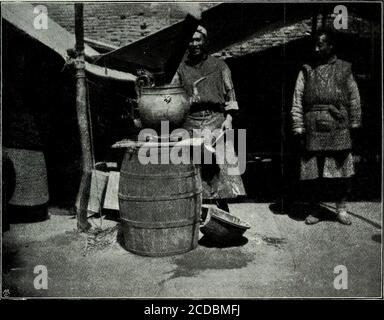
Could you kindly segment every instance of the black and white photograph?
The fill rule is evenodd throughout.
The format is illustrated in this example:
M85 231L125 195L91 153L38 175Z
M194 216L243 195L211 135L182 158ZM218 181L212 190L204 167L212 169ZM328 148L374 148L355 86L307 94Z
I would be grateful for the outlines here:
M171 1L1 1L1 227L1 300L48 298L71 299L151 299L138 310L145 319L154 319L158 316L186 318L193 316L237 318L244 314L240 300L272 299L383 300L382 246L383 114L383 1ZM163 299L185 301L185 306L165 304Z

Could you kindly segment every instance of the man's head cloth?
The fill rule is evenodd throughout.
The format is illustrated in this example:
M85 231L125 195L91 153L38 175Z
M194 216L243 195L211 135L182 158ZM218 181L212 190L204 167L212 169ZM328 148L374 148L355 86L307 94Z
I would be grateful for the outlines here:
M206 40L207 38L207 31L203 26L199 25L197 28L196 32L197 32L201 34L205 37Z

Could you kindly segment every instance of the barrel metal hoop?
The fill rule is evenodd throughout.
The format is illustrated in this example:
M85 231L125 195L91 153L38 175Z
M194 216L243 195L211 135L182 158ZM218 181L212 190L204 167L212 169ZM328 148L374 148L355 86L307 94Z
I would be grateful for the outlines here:
M191 171L183 173L179 173L175 174L176 173L166 174L157 174L153 173L147 174L141 174L133 173L122 170L120 171L120 175L123 174L124 174L129 177L140 178L160 178L165 179L184 178L188 177L197 176L197 172L195 171Z
M150 251L138 250L134 248L130 247L127 248L128 251L141 255L145 256L156 257L161 257L168 256L185 253L195 248L195 246L189 246L189 247L178 250L170 251L164 251L160 252Z
M125 195L120 193L118 195L119 199L123 200L132 201L142 202L165 201L180 199L183 199L192 198L202 193L202 189L200 188L196 190L191 192L177 194L171 195L159 196L153 197L155 196L144 196L140 195L136 196Z
M193 218L174 221L168 221L164 222L160 221L154 222L147 222L130 220L125 218L121 218L122 222L127 224L130 226L139 228L150 229L160 229L175 228L179 227L188 226L200 223L200 219L196 219L196 217L193 217Z

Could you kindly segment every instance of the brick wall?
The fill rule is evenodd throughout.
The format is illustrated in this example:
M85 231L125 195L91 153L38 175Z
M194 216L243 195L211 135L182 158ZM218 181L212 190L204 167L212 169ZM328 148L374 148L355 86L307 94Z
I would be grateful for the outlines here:
M235 57L253 53L269 48L287 43L287 42L301 38L310 35L312 30L312 19L308 19L303 21L277 29L273 31L258 35L248 40L231 46L215 54L217 56L221 56L225 58L230 57ZM370 35L371 31L369 22L366 21L359 17L350 14L349 17L348 30L341 30L341 32L352 33L357 33L361 36ZM324 25L327 28L332 28L333 26L334 17L330 15L325 18ZM317 28L321 28L323 25L323 20L321 15L318 15Z
M84 8L84 19L85 37L119 47L146 36L181 20L185 15L177 5L168 3L159 3L155 4L147 3L85 3ZM232 45L215 54L224 58L240 56L260 51L264 49L283 44L291 40L294 40L310 34L312 22L310 19L291 25L266 33L258 35L246 41ZM71 3L43 3L47 6L49 17L61 25L69 31L74 33L74 5ZM370 29L369 23L358 17L350 15L348 32L356 32L360 34L369 33ZM332 26L333 22L333 16L328 16L326 20L326 26ZM200 3L203 10L215 5L211 3ZM319 14L318 21L318 27L322 24L322 18Z
M128 3L85 3L84 8L84 27L85 37L117 46L122 46L148 35L179 21L184 18L185 14L180 9L180 7L174 4ZM47 6L49 17L72 33L74 32L74 5L71 3L43 3ZM201 4L202 8L207 8L213 4Z
M276 46L281 45L289 41L301 38L311 33L311 20L307 20L302 22L281 28L277 29L277 30L258 35L246 41L235 44L215 54L216 56L229 57L234 57L257 52L272 47Z

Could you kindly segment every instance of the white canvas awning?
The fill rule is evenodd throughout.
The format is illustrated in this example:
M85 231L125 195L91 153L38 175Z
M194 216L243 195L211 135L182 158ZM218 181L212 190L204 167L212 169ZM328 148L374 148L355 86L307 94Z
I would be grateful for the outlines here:
M38 14L34 12L35 7L31 4L27 3L15 2L17 3L1 3L1 10L2 18L18 29L42 44L53 50L57 54L63 58L64 62L68 59L67 50L75 47L75 36L66 30L48 17L47 29L38 29L34 27L34 22ZM107 79L110 79L124 81L135 81L136 77L133 74L99 66L86 62L86 70L93 75ZM99 56L100 54L89 46L85 44L85 55L90 58Z

